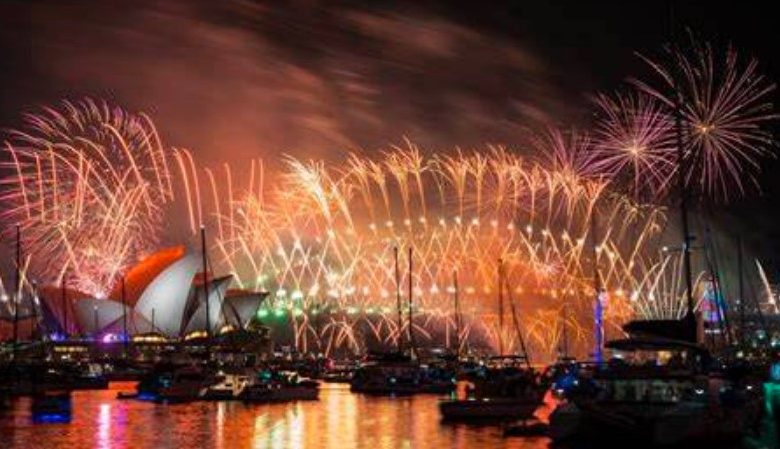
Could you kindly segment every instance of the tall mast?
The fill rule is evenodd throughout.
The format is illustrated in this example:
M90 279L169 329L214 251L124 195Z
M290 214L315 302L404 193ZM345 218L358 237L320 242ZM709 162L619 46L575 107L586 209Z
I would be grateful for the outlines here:
M566 327L567 319L567 308L565 302L562 311L562 350L564 358L568 358L568 344L567 325Z
M61 306L62 314L63 332L65 340L69 340L69 334L68 319L67 315L68 313L67 300L66 279L66 275L64 272L61 281Z
M397 346L399 354L403 352L403 334L402 330L403 326L403 319L400 278L399 263L399 250L397 246L393 247L394 257L394 266L396 291L398 322L398 335Z
M409 338L411 353L414 357L416 350L416 346L414 336L413 323L413 261L412 257L413 251L411 245L408 249L409 276L408 283L408 292L409 296L408 301L408 309L409 331Z
M687 169L685 163L684 137L682 107L682 100L678 85L678 71L675 67L672 77L674 101L674 109L676 138L677 180L680 197L680 214L682 237L682 245L684 272L686 291L686 304L687 310L685 320L689 326L688 331L688 338L694 341L696 340L696 328L694 310L692 275L690 251L691 241L688 211L688 193L686 187L686 177ZM672 4L671 17L671 28L673 51L680 51L677 41L676 30L674 19L673 5Z
M721 279L720 281L719 270L717 264L717 257L715 244L711 237L709 225L704 229L706 242L704 246L704 259L712 278L712 287L714 296L715 314L718 325L718 329L720 333L724 344L727 346L731 345L731 329L727 317L724 312L721 302L722 294ZM713 346L716 342L714 336L711 339Z
M517 314L514 301L511 290L509 286L507 277L504 275L504 284L503 284L507 291L507 297L509 301L510 309L512 315L512 319L518 341L519 342L523 357L529 370L531 369L530 358L522 333Z
M33 280L32 285L32 297L30 301L30 306L32 310L33 326L31 330L30 339L32 341L34 341L40 330L38 312L37 307L37 303L38 291L37 281Z
M460 337L461 329L461 319L459 303L459 294L458 283L457 270L453 270L453 285L455 321L455 333L456 355L460 357L461 345Z
M744 286L743 269L743 247L741 234L737 238L738 253L737 257L738 271L739 307L740 330L739 331L739 342L742 346L746 344L746 321L745 298Z
M209 283L207 265L207 258L206 235L205 226L202 225L200 230L201 238L202 259L203 275L204 287L206 322L206 346L209 350L211 335L209 289Z
M594 334L595 338L594 357L599 364L602 360L602 356L604 341L603 316L603 308L602 297L603 287L599 270L598 262L599 242L596 234L597 230L597 225L596 210L594 209L590 224L591 224L592 254L593 261L595 301L594 308Z
M92 335L93 340L97 340L99 335L99 313L97 304L96 303L93 307L93 337Z
M21 244L20 225L16 224L16 243L15 266L15 279L14 302L13 338L13 357L15 362L17 358L17 349L19 337L18 320L19 322L19 308L21 304Z
M124 353L124 357L127 358L128 354L129 338L127 328L127 310L126 293L125 276L123 275L121 279L121 296L123 311L122 317L123 319L123 335Z
M503 334L504 326L504 315L503 292L503 263L502 259L498 259L498 307L498 346L500 356L504 354Z

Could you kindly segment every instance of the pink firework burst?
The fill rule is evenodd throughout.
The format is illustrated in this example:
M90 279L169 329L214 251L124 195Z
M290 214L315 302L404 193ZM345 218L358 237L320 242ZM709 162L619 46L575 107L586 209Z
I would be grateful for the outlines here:
M604 172L617 179L626 182L629 191L635 199L655 199L666 192L675 169L675 146L674 123L667 106L650 96L641 92L631 92L624 94L619 93L612 96L601 94L594 99L599 108L599 118L594 133L595 147L599 157L598 167Z
M686 47L666 46L667 61L662 62L641 56L662 79L661 87L639 81L635 82L640 89L661 101L673 110L679 101L684 128L686 178L689 185L705 195L726 200L735 192L744 193L749 183L757 187L756 176L760 169L759 158L773 155L774 140L766 128L767 123L777 118L769 99L776 86L759 72L757 59L742 59L730 45L724 52L715 51L711 45L698 43L692 35Z

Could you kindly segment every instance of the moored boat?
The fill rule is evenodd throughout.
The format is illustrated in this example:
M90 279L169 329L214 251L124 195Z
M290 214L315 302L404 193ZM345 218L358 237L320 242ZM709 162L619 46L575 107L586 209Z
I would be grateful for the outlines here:
M332 362L327 365L319 377L323 382L334 383L350 383L357 368L356 364L350 361L346 361L342 362Z
M284 371L261 371L251 383L245 387L239 397L246 402L255 403L282 402L304 400L317 400L319 396L319 382L299 376L296 372Z
M175 371L170 375L161 379L161 385L154 401L170 403L187 402L199 399L208 387L213 384L214 378L210 373L203 369L196 367L186 367Z
M593 373L593 382L597 388L596 394L578 395L557 407L550 418L550 435L555 441L577 440L609 440L616 439L661 445L679 444L688 441L726 441L739 439L759 417L761 404L758 387L726 378L708 369L709 355L702 346L684 341L658 338L635 338L609 342L606 347L614 350L619 357L613 358L607 366Z
M69 422L71 418L72 407L71 402L71 392L67 390L42 390L37 392L32 396L31 411L33 421L37 423L62 423Z
M244 390L250 383L250 378L246 374L240 373L218 373L216 376L216 382L204 390L201 398L205 400L228 400L239 399Z
M350 385L353 392L376 395L411 395L422 391L422 371L418 362L403 354L393 353L372 357L359 368L355 372Z
M530 419L543 401L547 387L533 369L528 366L524 357L510 356L512 357L495 357L472 379L473 387L469 388L465 399L444 400L439 403L440 412L444 420L457 421L481 421L500 422Z

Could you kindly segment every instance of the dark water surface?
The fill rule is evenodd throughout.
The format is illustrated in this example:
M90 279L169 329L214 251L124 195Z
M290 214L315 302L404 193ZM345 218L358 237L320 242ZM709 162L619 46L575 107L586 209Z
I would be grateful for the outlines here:
M399 398L368 397L350 393L347 385L324 384L319 401L268 405L246 405L240 402L200 402L176 405L159 405L149 402L115 399L117 391L131 391L133 384L113 384L110 390L77 392L73 396L73 415L70 424L33 424L28 399L18 399L13 404L11 410L0 414L0 449L49 448L53 449L128 448L136 449L201 448L311 448L315 449L386 448L548 448L548 438L504 437L498 426L474 427L441 423L437 405L439 398L435 396L419 396ZM543 415L549 411L539 410Z

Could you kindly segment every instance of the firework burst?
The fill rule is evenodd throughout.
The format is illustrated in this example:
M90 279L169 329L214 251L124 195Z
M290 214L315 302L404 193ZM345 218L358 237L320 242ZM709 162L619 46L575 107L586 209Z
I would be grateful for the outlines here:
M551 338L543 323L568 303L571 313L566 325L573 345L583 352L593 296L593 262L585 245L591 231L590 214L600 214L598 267L605 286L612 291L625 290L653 264L644 258L656 243L666 217L657 209L642 207L607 191L602 181L589 179L588 165L579 165L575 177L570 165L554 168L520 158L510 150L494 146L487 152L440 154L424 157L413 144L403 148L392 148L373 160L353 155L342 166L331 166L320 161L283 160L274 180L258 187L257 180L267 178L250 170L249 183L228 186L227 179L239 180L227 168L222 179L208 176L211 194L190 192L193 218L200 209L217 233L218 264L235 274L242 287L271 291L267 320L282 316L292 325L296 345L301 349L333 350L338 347L365 348L366 340L391 345L408 332L406 321L399 328L395 305L394 248L412 248L415 270L410 274L404 257L400 262L403 301L408 300L408 276L413 276L411 293L416 311L415 333L421 341L453 341L452 270L461 273L459 296L466 319L461 330L461 343L485 341L494 346L500 334L508 349L519 343L508 306L501 330L496 310L498 258L505 261L506 278L522 332L539 359L554 358L560 338ZM632 311L627 299L615 296L608 321L613 333ZM181 182L193 187L195 174L185 162ZM180 160L189 160L189 156L179 153Z
M716 51L711 45L700 43L691 36L686 48L666 46L667 61L662 62L642 57L661 78L661 86L657 87L645 82L635 81L639 88L665 104L671 112L679 106L684 128L686 178L689 185L697 187L703 194L727 200L735 190L741 193L751 184L757 186L756 173L760 170L758 159L773 154L774 141L766 128L767 123L779 117L773 112L769 97L777 86L759 73L757 59L742 59L731 46L723 52Z
M675 170L675 138L672 118L669 114L667 106L644 93L631 92L626 94L617 94L613 96L599 95L594 99L599 108L599 120L595 129L595 147L598 154L598 167L601 172L617 180L618 184L625 183L632 197L639 199L645 197L650 200L656 199L666 193Z
M104 103L86 99L78 102L63 102L59 108L44 107L39 113L25 115L26 129L11 132L11 139L4 146L6 160L2 165L14 175L3 178L1 200L5 207L2 217L4 224L20 224L26 250L35 255L31 273L49 282L58 282L67 271L70 282L83 291L98 296L108 293L117 273L157 246L162 218L162 206L173 196L165 153L154 126L147 116L132 114Z

